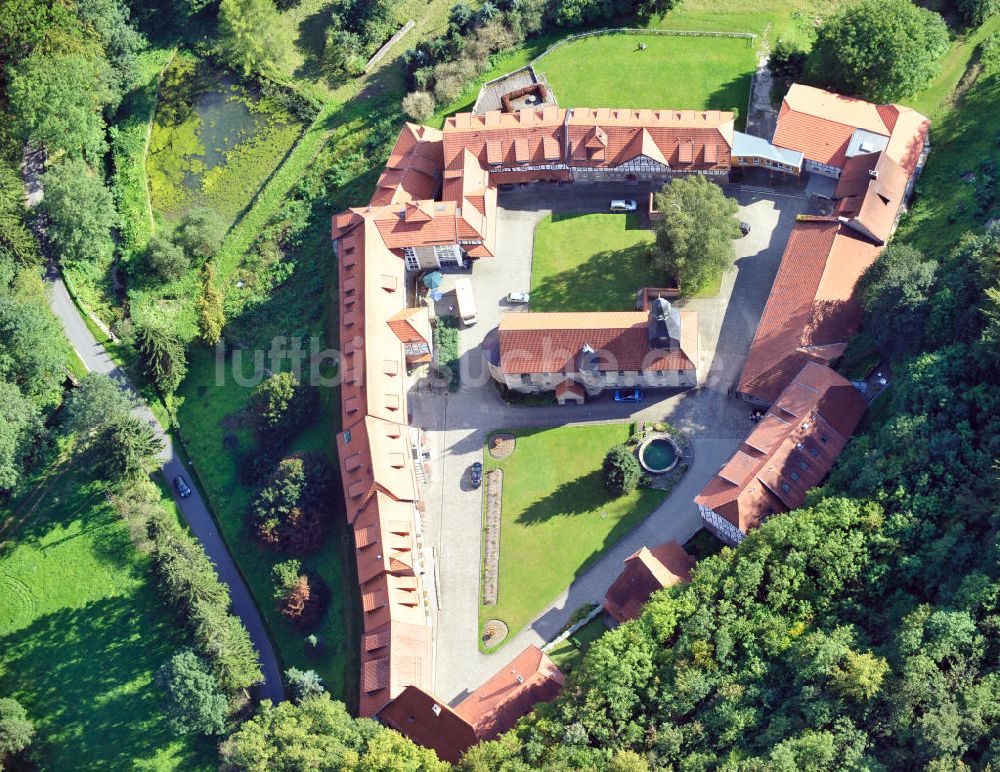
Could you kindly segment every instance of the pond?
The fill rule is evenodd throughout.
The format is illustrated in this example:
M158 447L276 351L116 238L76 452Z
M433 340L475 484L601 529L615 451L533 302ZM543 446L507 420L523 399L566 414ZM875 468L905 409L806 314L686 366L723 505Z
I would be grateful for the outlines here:
M646 471L656 474L664 473L672 469L677 462L678 453L675 445L671 439L664 435L650 438L643 442L639 449L639 459L640 463Z
M202 206L213 209L230 223L249 205L254 196L296 141L303 127L286 110L262 97L254 85L242 82L236 76L190 56L178 56L164 75L150 137L146 168L154 212L165 221L178 221L191 207Z

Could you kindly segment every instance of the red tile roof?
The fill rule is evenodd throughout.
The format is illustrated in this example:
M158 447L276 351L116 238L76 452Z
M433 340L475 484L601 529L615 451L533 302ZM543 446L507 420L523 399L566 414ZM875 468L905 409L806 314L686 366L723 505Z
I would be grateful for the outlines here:
M537 703L553 700L562 688L564 677L556 665L537 646L528 646L524 651L455 707L455 712L473 726L479 740L489 740L512 728L520 718L529 713Z
M858 155L847 160L837 186L834 196L837 202L834 214L848 219L851 226L874 241L883 244L888 241L900 212L904 200L908 177L903 168L883 152Z
M442 760L455 764L466 750L479 741L473 727L446 704L432 695L414 686L408 686L399 696L380 711L378 718L388 727L394 729L421 746L433 749Z
M859 391L846 379L825 365L807 362L780 394L764 418L740 446L734 455L706 485L695 499L695 503L715 512L745 533L771 515L800 507L808 489L820 483L830 470L863 415L865 403Z
M604 606L608 613L620 623L639 617L643 606L654 592L682 581L687 581L696 562L677 541L670 541L651 549L643 547L625 560L625 568L608 590L605 597Z
M648 312L508 313L503 315L499 328L500 366L504 372L512 374L537 373L570 373L579 371L581 349L587 344L597 352L597 362L601 371L680 370L695 370L697 361L697 312L681 311L681 345L673 349L650 349L648 334Z
M815 218L801 221L793 228L737 387L737 392L766 403L772 402L808 361L830 362L842 354L848 340L860 323L861 309L854 293L856 283L881 250L834 219Z

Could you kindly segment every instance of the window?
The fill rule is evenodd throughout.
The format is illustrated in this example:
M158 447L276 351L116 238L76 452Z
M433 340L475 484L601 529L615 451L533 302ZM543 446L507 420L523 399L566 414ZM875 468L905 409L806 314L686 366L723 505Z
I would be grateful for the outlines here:
M419 270L419 262L414 248L410 247L404 247L404 257L405 265L407 270Z
M793 481L798 481L800 478L799 473L795 471L791 471L790 476Z
M818 457L818 449L814 446L810 446L808 449L810 454L814 457Z
M828 443L828 437L825 435L821 435L820 438L821 442L825 444Z
M809 465L804 461L800 461L798 465L799 467L802 471L806 471L809 469Z
M780 486L783 491L787 493L791 491L791 486L787 483L786 482L782 482Z

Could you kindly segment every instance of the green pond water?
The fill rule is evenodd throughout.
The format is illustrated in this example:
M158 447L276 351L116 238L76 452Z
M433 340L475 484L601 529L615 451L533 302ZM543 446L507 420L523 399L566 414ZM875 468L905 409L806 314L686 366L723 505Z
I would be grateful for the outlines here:
M676 459L676 451L672 443L665 439L654 439L647 444L642 452L642 459L648 468L653 471L664 471L670 467Z

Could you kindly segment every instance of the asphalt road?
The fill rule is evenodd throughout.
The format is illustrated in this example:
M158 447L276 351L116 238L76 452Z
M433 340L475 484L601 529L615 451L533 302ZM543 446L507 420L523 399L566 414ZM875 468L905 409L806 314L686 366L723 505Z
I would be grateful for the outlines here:
M258 653L265 681L256 688L259 698L279 702L285 699L279 664L262 619L253 599L224 542L192 476L176 453L170 437L153 415L146 403L141 400L135 412L152 426L164 445L160 458L164 475L170 483L177 506L215 566L220 580L229 586L233 611L243 622ZM46 277L52 289L49 296L50 307L61 322L68 338L89 371L99 372L125 380L124 374L102 346L96 341L68 293L57 268L52 265ZM188 498L181 499L173 489L172 481L182 474L193 491Z

